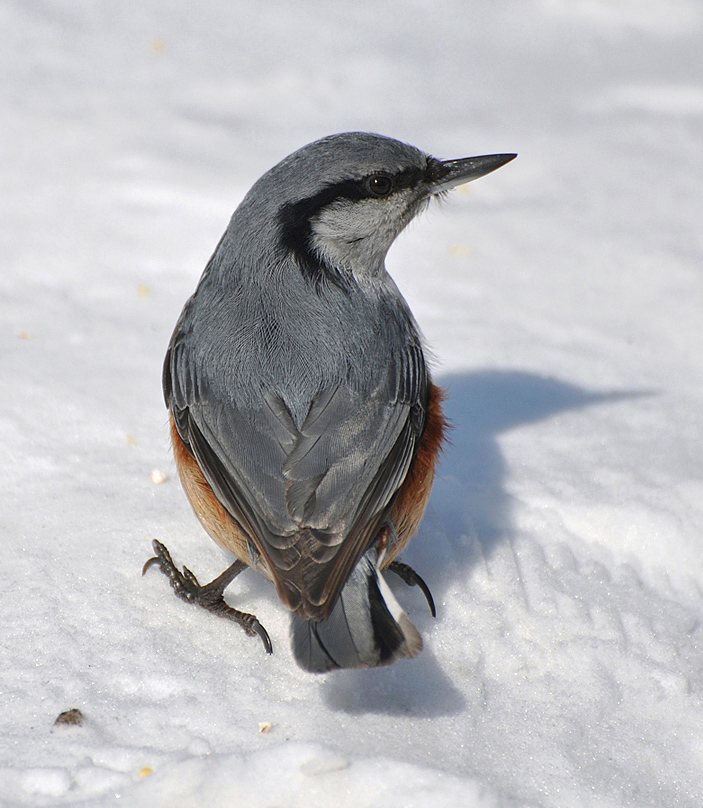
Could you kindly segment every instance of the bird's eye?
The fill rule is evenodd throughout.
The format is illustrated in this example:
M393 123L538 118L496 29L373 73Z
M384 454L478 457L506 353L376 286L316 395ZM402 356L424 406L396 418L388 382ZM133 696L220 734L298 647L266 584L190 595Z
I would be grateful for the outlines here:
M387 196L392 191L393 185L392 181L387 175L373 175L367 181L368 189L374 196L379 197Z

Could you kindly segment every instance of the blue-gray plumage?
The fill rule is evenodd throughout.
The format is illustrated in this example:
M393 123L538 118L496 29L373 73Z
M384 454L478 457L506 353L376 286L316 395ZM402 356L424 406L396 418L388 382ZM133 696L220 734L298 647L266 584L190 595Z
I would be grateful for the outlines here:
M174 449L183 484L193 507L213 539L240 559L218 585L207 590L223 612L222 590L246 564L272 579L284 604L294 613L291 636L296 660L309 671L378 665L420 652L421 637L387 587L380 569L390 566L412 584L424 581L393 560L414 533L424 512L443 429L439 391L431 382L418 329L409 308L385 269L384 257L397 235L434 195L500 167L515 155L497 155L442 162L396 140L366 133L346 133L314 142L284 159L255 184L239 206L177 324L164 365L164 393L172 418ZM201 586L175 569L164 547L155 558L181 596L199 601ZM228 615L268 640L268 635L253 617L230 609Z

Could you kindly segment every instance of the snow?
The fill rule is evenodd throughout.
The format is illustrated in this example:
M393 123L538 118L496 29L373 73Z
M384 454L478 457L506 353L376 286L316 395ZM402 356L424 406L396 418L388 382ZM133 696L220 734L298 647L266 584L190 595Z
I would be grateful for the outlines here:
M703 301L702 262L703 8L694 0L554 0L321 3L107 3L7 0L0 9L0 172L0 335L1 635L0 804L43 806L528 806L552 807L699 806L703 798ZM140 573L155 537L206 581L230 563L198 526L174 474L160 389L160 365L173 325L236 205L256 177L291 151L324 134L351 129L378 130L445 158L517 150L518 160L452 195L410 226L391 251L388 266L424 329L454 428L423 527L405 557L431 585L439 610L433 621L419 591L389 582L426 639L422 656L387 669L311 676L295 667L287 643L288 618L267 582L248 572L227 592L231 602L257 614L275 644L272 658L234 626L176 600L162 576ZM80 708L84 725L53 725L57 715Z

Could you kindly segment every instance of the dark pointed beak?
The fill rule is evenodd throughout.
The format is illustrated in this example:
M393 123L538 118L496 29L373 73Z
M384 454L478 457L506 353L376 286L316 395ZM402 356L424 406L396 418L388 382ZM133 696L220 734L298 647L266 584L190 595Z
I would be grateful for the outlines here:
M428 171L428 176L431 193L436 194L449 190L457 186L482 177L498 169L515 158L518 154L499 154L495 155L485 155L454 160L438 161Z

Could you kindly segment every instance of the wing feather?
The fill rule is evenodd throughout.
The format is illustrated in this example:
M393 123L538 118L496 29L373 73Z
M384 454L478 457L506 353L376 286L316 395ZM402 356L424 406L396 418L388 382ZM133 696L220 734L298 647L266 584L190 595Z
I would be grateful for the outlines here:
M192 452L218 499L251 538L252 556L262 555L283 600L301 615L318 619L328 616L347 578L366 550L374 543L387 518L392 502L408 471L424 428L429 380L420 344L410 344L376 380L370 380L364 394L345 381L328 386L312 398L306 417L298 427L281 394L268 392L258 408L240 407L236 401L214 395L206 377L176 333L169 350L164 370L164 392L180 436Z

